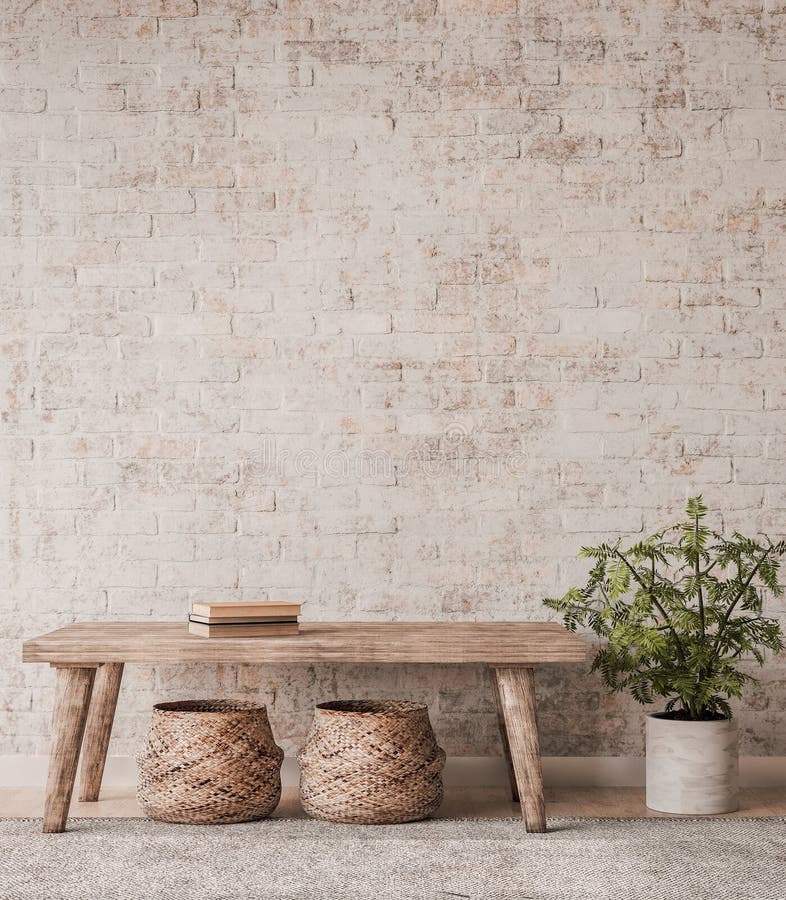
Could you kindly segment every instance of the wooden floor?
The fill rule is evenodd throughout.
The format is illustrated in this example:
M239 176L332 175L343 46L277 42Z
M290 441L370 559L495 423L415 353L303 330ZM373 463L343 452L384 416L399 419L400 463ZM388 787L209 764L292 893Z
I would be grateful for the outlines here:
M655 817L662 815L645 808L643 788L574 788L546 789L546 806L548 816ZM488 788L447 788L445 801L435 817L470 817L491 818L520 815L520 808L509 801L507 790L498 787ZM102 791L102 799L93 803L72 802L70 815L76 817L138 817L142 815L135 800L133 787L109 787ZM786 787L745 789L740 794L741 806L735 816L786 816ZM2 788L0 792L0 817L40 817L43 809L43 788ZM297 788L284 788L282 800L274 815L278 817L302 817Z

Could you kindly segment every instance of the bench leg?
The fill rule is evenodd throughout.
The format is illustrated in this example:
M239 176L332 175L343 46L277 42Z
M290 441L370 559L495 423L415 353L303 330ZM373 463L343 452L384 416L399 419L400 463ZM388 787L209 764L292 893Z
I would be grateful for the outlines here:
M95 675L95 667L57 667L57 692L53 720L53 743L50 759L43 823L43 832L63 832L68 814Z
M499 689L496 676L493 671L491 677L492 690L494 694L497 713L498 726L507 768L509 785L513 802L517 804L520 800L510 749L510 745L507 732Z
M83 801L97 801L100 790L123 672L123 663L105 663L97 672L84 736L78 800Z
M534 685L534 669L519 667L499 667L494 670L501 708L510 749L511 760L521 801L522 815L529 832L546 832L546 822Z

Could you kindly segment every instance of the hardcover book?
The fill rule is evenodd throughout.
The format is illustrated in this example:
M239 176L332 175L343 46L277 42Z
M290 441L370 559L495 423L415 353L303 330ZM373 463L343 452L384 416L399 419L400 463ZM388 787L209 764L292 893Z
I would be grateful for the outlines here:
M276 623L297 623L297 615L287 616L274 615L272 616L204 616L192 613L189 617L189 621L208 625L221 624L253 624Z
M234 638L241 637L266 637L296 635L300 631L297 622L291 623L271 623L267 624L243 623L236 623L212 625L189 621L189 632L195 635L209 638L230 637Z
M192 605L191 614L212 618L241 617L255 617L264 616L268 617L299 616L301 608L300 604L284 602L210 602L194 601Z

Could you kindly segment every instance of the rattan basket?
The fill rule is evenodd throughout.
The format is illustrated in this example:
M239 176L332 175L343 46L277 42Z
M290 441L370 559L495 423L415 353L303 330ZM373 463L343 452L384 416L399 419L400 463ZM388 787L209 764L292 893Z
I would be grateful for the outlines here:
M301 803L307 814L316 818L341 823L394 824L422 819L434 812L442 802L443 792L441 774L446 754L437 744L425 705L406 701L329 701L317 706L312 727L299 757L301 770L300 787Z
M281 792L280 768L284 752L275 744L265 706L230 700L164 702L154 706L152 722L144 750L137 759L139 770L137 797L144 812L151 818L174 823L203 824L233 823L265 818L277 807Z

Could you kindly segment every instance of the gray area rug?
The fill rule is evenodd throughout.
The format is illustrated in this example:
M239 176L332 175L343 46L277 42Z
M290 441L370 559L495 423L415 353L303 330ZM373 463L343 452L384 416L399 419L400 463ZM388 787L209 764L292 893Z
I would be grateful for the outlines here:
M166 825L145 819L71 819L66 834L40 834L40 819L8 819L0 821L0 898L9 900L250 900L482 900L709 900L786 900L786 818L708 820L551 818L547 835L526 834L519 819L439 820L384 827L335 825L300 819L277 819L240 825L206 826Z

